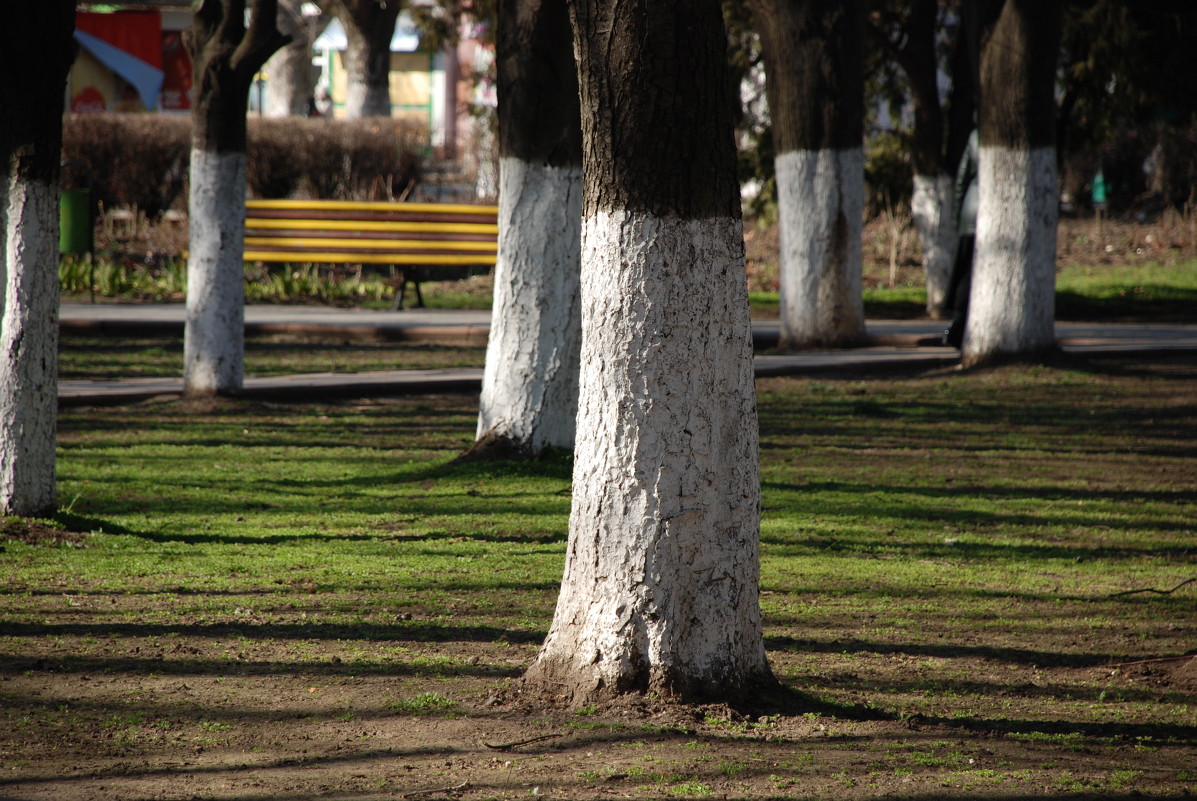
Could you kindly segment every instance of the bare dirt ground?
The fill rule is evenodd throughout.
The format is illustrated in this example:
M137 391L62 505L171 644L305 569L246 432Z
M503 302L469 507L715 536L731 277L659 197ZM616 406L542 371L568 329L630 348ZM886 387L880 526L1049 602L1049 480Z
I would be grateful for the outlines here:
M55 618L59 626L78 620L78 631L6 668L0 686L5 705L20 704L13 728L0 738L0 799L128 799L661 798L1026 798L1045 795L1097 798L1131 795L1191 796L1197 789L1197 752L1192 708L1179 703L1197 693L1197 661L1191 659L1126 665L1040 664L1041 656L999 661L982 644L911 653L858 653L850 670L836 654L801 656L813 676L850 686L898 688L933 674L944 659L967 672L966 686L988 689L1018 707L1079 696L1174 694L1180 709L1174 725L1101 723L1078 727L1055 726L1031 712L1002 721L936 711L895 720L869 707L846 705L828 710L795 698L787 709L746 718L723 706L668 708L647 702L577 714L528 712L506 690L536 651L529 642L406 644L408 666L423 659L428 668L404 669L361 653L377 652L379 643L322 640L248 641L235 627L186 622L156 636L90 635L91 608L138 603L137 598L74 595ZM775 668L800 657L773 653ZM455 667L435 668L446 656Z

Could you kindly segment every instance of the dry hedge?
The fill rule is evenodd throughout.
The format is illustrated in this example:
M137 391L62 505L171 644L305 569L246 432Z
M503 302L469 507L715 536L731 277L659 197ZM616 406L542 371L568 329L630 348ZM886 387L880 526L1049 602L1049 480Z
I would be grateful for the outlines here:
M427 140L426 128L408 122L383 118L350 121L300 118L276 119L248 118L247 184L250 197L309 197L364 200L391 199L402 195L417 179ZM134 206L153 217L170 208L185 208L192 119L187 116L148 114L72 114L64 117L63 143L64 187L91 187L94 199L107 207Z

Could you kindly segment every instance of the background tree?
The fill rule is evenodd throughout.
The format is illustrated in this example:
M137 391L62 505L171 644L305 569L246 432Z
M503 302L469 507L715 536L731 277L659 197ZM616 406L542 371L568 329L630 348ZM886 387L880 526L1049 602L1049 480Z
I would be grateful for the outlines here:
M737 698L771 677L763 646L758 598L759 481L756 422L741 220L732 127L733 97L725 59L726 40L717 0L581 0L570 5L579 69L584 161L582 260L582 364L572 510L564 580L549 634L522 687L577 706L627 692L652 691L666 698Z
M0 29L0 65L9 79L0 84L0 162L6 170L0 185L0 515L42 515L53 511L56 504L55 448L57 401L58 265L58 210L63 98L67 74L73 59L74 3L66 0L44 0L34 3L16 3L6 10L5 24Z
M246 0L199 0L185 38L192 59L194 92L189 207L190 231L184 361L184 388L187 395L236 394L242 388L244 373L244 280L243 253L246 176L246 111L248 92L253 78L271 54L289 40L276 28L277 0L250 0L248 26L246 22Z
M476 453L496 447L502 452L536 454L549 447L573 448L574 439L581 331L579 290L582 176L577 74L565 0L503 0L500 4L496 46L500 161L499 240L492 318L481 397Z
M933 0L872 0L869 18L870 39L881 44L882 52L901 69L913 118L909 149L913 174L912 215L922 245L927 294L927 313L934 318L944 317L946 296L957 239L953 215L953 184L955 169L969 131L973 128L974 95L972 73L967 60L967 37L959 35L961 13ZM952 82L947 109L941 99L939 76L947 66ZM951 58L941 59L942 48L946 48Z
M318 73L312 63L314 42L332 18L321 6L306 0L279 0L278 30L291 38L290 42L269 58L264 67L268 79L263 113L265 117L276 118L310 115ZM316 12L304 14L305 7Z
M1055 82L1059 50L1061 0L987 0L980 4L979 169L978 173L979 203L974 267L962 361L967 367L1001 356L1029 355L1054 347L1054 299L1058 191L1055 140Z
M789 349L859 344L865 337L861 279L861 233L864 199L862 40L864 36L864 0L754 0L753 7L762 42L773 134L780 237L781 347Z
M346 64L348 90L345 105L345 116L350 119L391 115L389 82L390 68L390 45L402 4L399 0L331 0L334 12L343 25L347 39Z

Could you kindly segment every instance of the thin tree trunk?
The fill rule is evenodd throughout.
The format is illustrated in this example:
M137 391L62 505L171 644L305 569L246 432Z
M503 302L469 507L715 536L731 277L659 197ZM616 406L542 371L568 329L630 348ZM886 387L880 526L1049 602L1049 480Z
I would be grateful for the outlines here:
M476 451L497 447L499 451L533 455L549 447L572 448L574 441L581 331L579 305L581 200L582 194L581 140L576 72L565 0L513 0L501 3L497 47L500 138L499 247L492 318L480 406Z
M193 113L189 214L190 226L187 302L184 349L184 393L190 396L239 394L244 379L244 269L243 262L247 93L254 76L269 57L289 40L277 30L277 0L252 0L248 28L245 22L245 0L201 0L184 38L192 58L196 98Z
M654 692L665 698L741 700L771 676L764 652L758 598L759 486L756 421L742 235L731 121L732 99L724 58L725 39L717 1L590 0L571 6L579 62L585 162L582 244L582 363L572 511L565 574L551 630L522 685L523 692L576 706L631 692Z
M1000 357L1029 356L1054 348L1054 294L1058 187L1055 146L1054 79L1060 32L1061 9L1058 0L1007 0L999 6L990 3L990 25L982 35L980 103L979 201L974 268L962 361L968 367Z
M755 0L753 8L761 33L773 127L780 235L781 329L779 346L786 349L855 345L863 341L865 333L861 280L861 234L864 195L862 38L864 34L864 0L810 0L798 4L784 0Z
M0 515L44 515L52 512L56 504L55 450L57 399L58 289L58 211L63 92L73 53L74 4L60 0L44 0L38 3L18 4L7 10L5 23L0 33L0 68L11 78L0 87L0 254Z
M917 174L913 176L912 216L922 244L927 296L926 310L929 316L936 319L944 318L946 311L946 297L957 240L957 235L953 212L954 183L951 176L941 173L933 176Z

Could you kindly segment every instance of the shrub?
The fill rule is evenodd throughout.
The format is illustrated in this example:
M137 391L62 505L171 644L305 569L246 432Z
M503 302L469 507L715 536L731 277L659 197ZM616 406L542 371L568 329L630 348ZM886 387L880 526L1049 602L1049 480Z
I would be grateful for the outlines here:
M251 117L248 121L247 185L251 196L278 197L305 195L327 199L389 199L401 196L418 178L422 150L427 139L426 129L412 123L384 118L350 121L297 118L274 120ZM167 209L185 207L191 128L191 117L153 114L74 114L64 117L63 146L63 185L68 188L90 187L95 201L107 207L133 206L154 218Z

